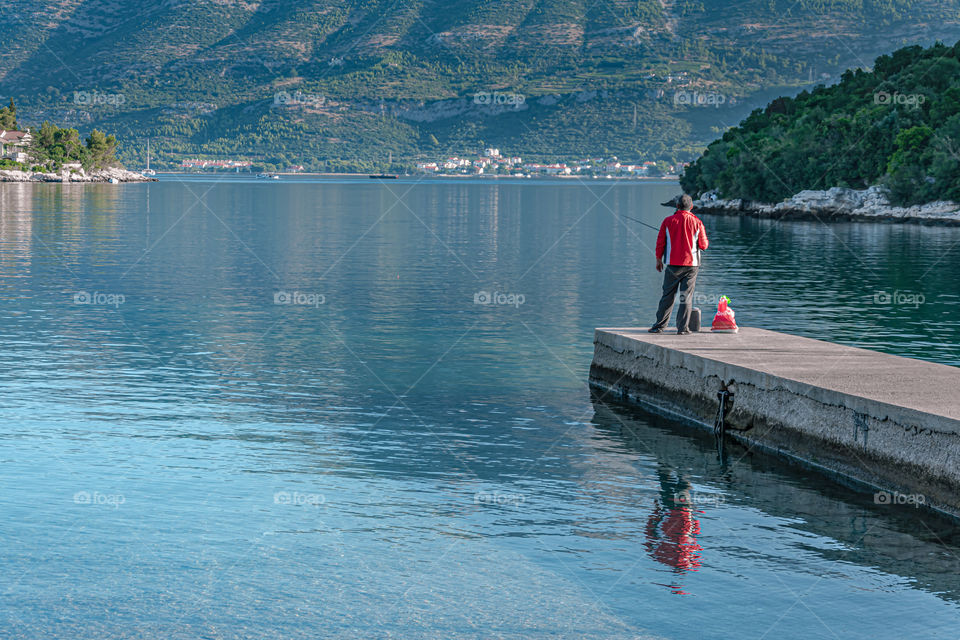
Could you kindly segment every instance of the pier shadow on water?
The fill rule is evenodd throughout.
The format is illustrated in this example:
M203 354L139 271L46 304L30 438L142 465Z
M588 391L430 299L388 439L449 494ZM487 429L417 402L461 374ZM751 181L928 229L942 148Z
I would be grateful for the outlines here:
M676 579L665 587L677 594L684 595L684 575L720 561L732 550L738 554L759 554L736 522L724 522L724 506L739 505L763 513L793 531L837 542L832 545L806 544L803 550L819 554L835 567L850 564L899 576L912 586L954 603L960 602L960 558L955 550L960 546L960 528L955 520L921 507L878 503L873 494L771 454L751 451L739 443L727 441L723 453L719 453L712 432L678 422L593 392L591 398L595 411L591 424L612 441L657 459L656 477L660 491L649 506L645 547L651 558L671 569ZM700 532L710 527L726 532L721 547L711 547ZM715 518L708 524L701 524L706 509Z

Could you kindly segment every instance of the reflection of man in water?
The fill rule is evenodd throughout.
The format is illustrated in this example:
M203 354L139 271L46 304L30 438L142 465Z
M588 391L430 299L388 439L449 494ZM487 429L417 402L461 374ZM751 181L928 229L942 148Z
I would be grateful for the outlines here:
M690 497L691 485L681 476L677 474L676 480L672 479L670 473L662 468L657 473L660 483L660 497L654 503L654 508L648 519L645 531L646 542L645 547L653 559L674 569L678 575L690 571L694 571L701 566L701 547L697 542L696 537L700 532L699 521L694 518ZM675 593L684 593L680 586L671 586Z

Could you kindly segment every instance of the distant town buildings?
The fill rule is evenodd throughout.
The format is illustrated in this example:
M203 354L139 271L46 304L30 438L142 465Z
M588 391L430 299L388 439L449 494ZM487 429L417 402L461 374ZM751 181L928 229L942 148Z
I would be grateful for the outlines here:
M523 169L530 173L540 173L548 175L569 175L573 173L573 169L564 163L547 164L533 163L527 163L522 165Z
M212 160L189 159L181 161L181 168L204 169L213 169L250 168L252 164L250 161L234 160Z
M424 174L443 175L508 175L525 177L538 175L545 176L573 176L578 175L624 177L654 177L681 172L686 163L671 165L662 162L646 161L632 163L624 162L615 157L609 158L594 157L568 161L536 162L524 162L520 156L505 156L500 149L490 147L475 157L450 156L443 159L423 159L415 163L416 171ZM181 160L181 169L198 170L251 170L255 165L252 161L231 159L221 160L206 160L196 158ZM307 169L302 164L286 165L284 171L288 173L301 173Z
M616 158L589 158L575 161L546 163L530 162L524 163L521 157L505 157L498 148L487 148L477 158L449 157L443 160L429 160L416 162L417 171L430 174L486 174L497 173L503 175L557 175L600 174L637 177L655 176L682 171L684 164L664 167L653 161L646 161L634 163L622 163Z

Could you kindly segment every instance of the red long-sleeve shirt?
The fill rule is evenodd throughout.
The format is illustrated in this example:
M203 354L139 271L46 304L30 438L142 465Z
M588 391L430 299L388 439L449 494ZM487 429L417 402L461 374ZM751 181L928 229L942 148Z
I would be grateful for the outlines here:
M709 244L703 223L699 218L689 211L677 210L674 214L664 219L660 227L656 247L656 257L671 266L700 266L700 251L707 249ZM669 241L669 260L666 259L668 239Z

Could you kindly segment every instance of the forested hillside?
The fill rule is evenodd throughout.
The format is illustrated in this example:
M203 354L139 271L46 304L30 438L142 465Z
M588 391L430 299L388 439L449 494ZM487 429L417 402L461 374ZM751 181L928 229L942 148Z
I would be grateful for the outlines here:
M329 168L381 164L389 152L404 163L420 157L463 152L487 143L527 157L598 155L670 160L693 158L706 143L772 92L833 80L846 67L867 65L873 56L902 44L960 37L959 0L746 0L734 3L717 0L399 0L164 0L159 2L103 0L12 0L0 6L0 96L16 98L23 121L36 124L46 120L88 131L94 127L116 133L127 164L142 162L146 137L151 137L155 160L171 163L189 155L251 158L279 166L290 163Z
M722 138L712 143L702 157L687 168L681 184L694 194L716 189L722 197L777 202L803 189L823 189L835 186L862 188L876 184L888 186L893 201L902 204L922 203L940 199L960 201L960 41L952 47L941 44L929 48L909 47L878 58L871 73L860 70L845 72L839 85L803 92L795 98L779 98L752 113L742 124L727 131Z

